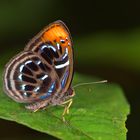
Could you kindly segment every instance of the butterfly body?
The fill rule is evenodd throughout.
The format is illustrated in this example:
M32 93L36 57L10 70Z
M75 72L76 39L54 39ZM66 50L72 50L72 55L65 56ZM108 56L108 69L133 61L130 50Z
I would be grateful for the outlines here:
M73 49L71 37L68 29L65 24L61 21L56 21L45 28L30 41L22 52L14 57L10 61L6 66L4 74L4 87L5 91L9 97L18 102L27 103L26 108L34 111L39 109L44 108L49 105L60 105L73 96L73 91L71 87L71 83L73 76Z

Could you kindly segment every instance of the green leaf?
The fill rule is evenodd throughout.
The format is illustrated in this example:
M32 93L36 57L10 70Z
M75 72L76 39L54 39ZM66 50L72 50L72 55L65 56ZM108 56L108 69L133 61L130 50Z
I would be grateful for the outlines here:
M81 140L86 140L90 139L95 140L126 140L126 134L127 130L125 126L125 122L129 111L129 106L123 94L122 90L119 86L109 83L105 84L94 84L83 86L77 87L75 90L76 94L73 100L73 103L70 109L70 114L65 116L68 123L62 122L61 115L63 111L63 107L51 107L45 110L41 110L34 113L29 111L25 109L23 104L16 103L8 97L4 93L1 87L0 91L0 118L13 121L22 124L31 128L54 136L58 138L63 139L74 140L72 139ZM73 84L74 85L78 83L85 82L96 81L98 79L85 76L79 74L75 74ZM2 88L2 81L1 79L0 84Z

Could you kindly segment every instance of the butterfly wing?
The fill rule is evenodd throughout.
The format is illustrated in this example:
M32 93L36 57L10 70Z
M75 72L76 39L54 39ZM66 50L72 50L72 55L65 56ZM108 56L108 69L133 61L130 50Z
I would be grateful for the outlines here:
M71 82L73 75L73 54L72 43L70 35L68 30L64 23L60 21L58 21L51 24L42 30L38 35L33 38L25 48L25 50L19 54L14 58L7 64L4 76L5 90L8 95L9 96L13 99L19 102L29 103L34 102L40 100L44 100L50 97L55 94L60 93L64 94L70 88Z
M5 88L6 92L8 95L9 96L16 101L21 102L29 103L32 102L46 98L50 96L56 92L59 86L59 82L56 77L55 72L53 72L53 69L42 62L42 58L38 56L31 52L23 52L10 61L10 64L7 65L7 69L5 72L5 79L4 77L5 84ZM49 73L53 73L53 77L51 74Z
M71 83L73 76L73 61L74 57L73 52L73 45L70 33L67 27L61 20L57 21L44 28L37 36L30 41L25 49L27 51L31 50L32 51L38 55L41 55L47 65L51 65L57 74L58 76L58 80L60 81L61 85L61 92L64 93L70 88Z

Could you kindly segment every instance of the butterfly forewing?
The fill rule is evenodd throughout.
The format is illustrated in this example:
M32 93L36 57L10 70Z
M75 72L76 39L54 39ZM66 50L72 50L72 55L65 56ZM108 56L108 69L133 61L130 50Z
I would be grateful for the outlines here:
M70 87L73 75L73 49L71 36L68 29L65 24L61 21L56 21L45 28L34 38L31 40L25 49L27 52L27 50L31 50L35 53L36 53L42 57L44 61L47 65L51 65L57 74L61 85L61 92L66 92L69 88Z
M19 102L31 103L34 102L47 99L58 93L64 94L70 87L73 74L73 51L71 38L68 30L64 23L60 21L58 21L51 24L45 28L36 36L31 40L25 48L23 52L22 52L16 56L7 64L6 69L4 75L5 90L8 95L9 96L13 99Z

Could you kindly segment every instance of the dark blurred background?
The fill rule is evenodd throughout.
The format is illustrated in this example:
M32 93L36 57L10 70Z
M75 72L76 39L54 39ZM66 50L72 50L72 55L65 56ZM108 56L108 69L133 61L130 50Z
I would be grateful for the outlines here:
M53 0L41 0L37 1L33 0L14 0L10 1L6 0L0 0L0 53L1 57L0 62L1 67L15 54L22 49L28 41L46 25L56 20L60 19L64 21L69 28L73 37L75 53L75 71L86 74L100 77L119 84L121 85L131 106L131 115L128 116L127 124L128 132L127 136L129 140L137 140L139 136L140 124L140 114L139 110L140 102L139 103L140 95L139 91L140 67L140 1L136 0L131 1L127 0L120 0L116 1L108 0L79 1L73 0L68 1L64 0L55 1ZM48 139L56 139L52 137L42 133L37 132L28 128L9 121L0 120L0 139Z

